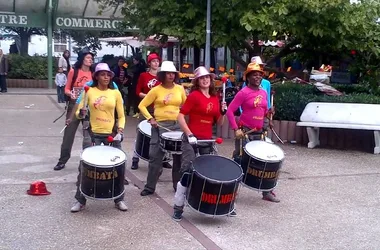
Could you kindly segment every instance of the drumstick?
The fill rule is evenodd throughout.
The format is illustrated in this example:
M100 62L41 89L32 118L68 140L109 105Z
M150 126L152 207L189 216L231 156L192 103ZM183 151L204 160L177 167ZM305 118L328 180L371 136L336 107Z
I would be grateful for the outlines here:
M273 108L274 100L274 96L275 92L273 89L270 94L271 94L271 101L270 99L271 103L271 108ZM273 111L270 116L270 120L273 120Z
M222 77L221 79L223 83L223 93L222 102L225 103L225 93L226 87L227 77Z
M172 132L173 131L165 127L160 125L157 123L157 126L168 131L168 132Z
M83 109L86 108L87 104L87 93L90 87L87 85L85 85L84 88L85 94L84 92L84 96L83 99L84 97L84 102Z
M67 125L66 124L60 132L61 133L66 129Z
M223 139L221 138L215 138L217 139L205 140L197 140L197 142L214 142L218 144L222 144L223 143Z

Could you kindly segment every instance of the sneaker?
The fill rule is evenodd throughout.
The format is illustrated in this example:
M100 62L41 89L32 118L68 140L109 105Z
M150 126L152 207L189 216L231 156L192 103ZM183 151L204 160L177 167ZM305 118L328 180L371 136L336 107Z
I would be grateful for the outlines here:
M127 211L128 209L128 208L124 201L120 201L116 203L115 202L115 207L121 211Z
M172 169L172 165L168 162L163 162L162 167L168 169Z
M126 179L124 179L124 185L129 185L129 181Z
M149 190L144 189L140 194L141 196L145 196L153 194L155 192L153 192Z
M261 199L268 201L269 201L277 203L281 201L277 198L276 197L275 193L272 191L268 192L263 192L263 198Z
M54 170L58 171L63 169L64 167L65 169L65 164L59 163L54 167Z
M78 202L77 202L72 206L71 211L73 213L75 213L80 211L84 209L85 207L86 206Z
M229 214L226 216L231 217L236 217L237 215L236 211L234 210Z
M173 217L172 215L173 220L177 221L177 222L181 221L183 217L182 218L183 211L179 210L174 210Z
M139 113L137 113L132 116L134 118L140 119L139 118Z
M131 169L134 170L138 169L139 165L138 167L138 159L137 161L133 159L132 162L132 164Z

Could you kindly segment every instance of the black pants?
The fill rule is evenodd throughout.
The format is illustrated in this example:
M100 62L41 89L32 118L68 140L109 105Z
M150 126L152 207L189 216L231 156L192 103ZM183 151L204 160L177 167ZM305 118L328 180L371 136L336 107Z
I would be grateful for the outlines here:
M91 136L92 143L89 145L85 145L87 149L87 147L93 145L100 145L103 143L104 145L108 145L109 143L107 139L111 134L95 134L91 133L92 137ZM80 161L78 169L78 173L76 185L77 186L77 190L75 196L78 202L85 206L86 203L86 199L80 191L79 187L80 187L81 174L82 162ZM121 143L118 141L112 142L112 146L116 148L121 149ZM124 194L118 198L113 201L117 203L124 200Z
M0 91L4 92L7 91L6 76L7 75L0 75Z
M140 98L135 94L136 90L130 89L128 91L126 107L126 113L129 114L131 110L131 108L133 108L134 114L139 113L138 107L140 100Z

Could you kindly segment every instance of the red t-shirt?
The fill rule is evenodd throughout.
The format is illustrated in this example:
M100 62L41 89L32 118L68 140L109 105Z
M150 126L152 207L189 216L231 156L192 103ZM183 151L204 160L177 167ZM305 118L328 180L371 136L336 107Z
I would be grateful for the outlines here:
M143 72L145 73L141 73L139 77L136 89L136 93L138 97L140 93L142 93L147 94L152 88L159 85L161 83L155 78L157 77L152 75L148 72Z
M188 95L187 99L182 107L180 111L181 114L189 116L188 123L189 128L197 139L212 139L212 127L215 122L219 119L220 115L220 104L217 96L211 96L208 98L202 93L198 90L195 90Z

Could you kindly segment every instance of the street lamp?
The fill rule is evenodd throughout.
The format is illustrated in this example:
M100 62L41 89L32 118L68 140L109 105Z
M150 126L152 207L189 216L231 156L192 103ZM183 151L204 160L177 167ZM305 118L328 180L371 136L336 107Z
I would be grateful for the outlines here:
M210 65L210 48L211 24L211 0L207 0L207 11L206 36L205 56L205 66L209 71Z

